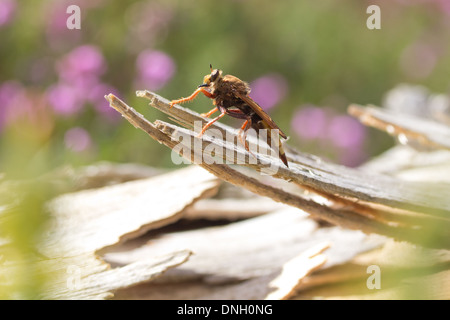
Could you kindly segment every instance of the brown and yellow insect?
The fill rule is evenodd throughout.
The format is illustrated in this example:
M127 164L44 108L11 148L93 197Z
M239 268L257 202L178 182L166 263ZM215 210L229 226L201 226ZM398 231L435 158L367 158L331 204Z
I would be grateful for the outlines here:
M221 114L207 123L200 132L199 137L215 122L227 114L232 117L245 120L241 128L243 135L239 137L243 140L246 150L250 152L246 138L248 129L253 128L259 136L259 129L267 129L267 144L272 147L272 129L278 130L279 135L285 139L288 138L271 118L249 95L251 89L247 83L232 75L222 75L222 70L214 69L210 64L211 73L205 76L202 84L188 97L170 101L171 108L175 104L185 103L191 101L200 93L213 100L213 103L216 107L207 113L202 115L208 117L220 110ZM287 159L281 143L280 136L278 145L279 157L286 166L288 166Z

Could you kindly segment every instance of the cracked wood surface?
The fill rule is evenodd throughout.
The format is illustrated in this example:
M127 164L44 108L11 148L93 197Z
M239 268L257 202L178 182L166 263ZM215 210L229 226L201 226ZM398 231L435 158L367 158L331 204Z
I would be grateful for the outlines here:
M18 271L24 269L24 263L40 274L45 281L39 299L103 299L112 297L115 291L140 283L148 282L162 275L165 271L186 262L193 253L189 250L165 251L124 266L113 268L100 257L105 251L127 239L136 237L147 231L173 223L181 218L185 209L203 197L209 197L217 192L219 180L201 168L193 166L149 178L145 178L96 189L83 190L58 196L47 203L49 219L41 240L36 246L39 254L24 261L0 261L0 285L8 286L8 279L15 276ZM7 240L0 247L9 245Z
M115 96L111 94L106 97L112 106L137 128L143 130L156 140L172 149L180 150L179 142L188 144L190 153L182 156L190 160L203 159L198 164L221 179L243 187L257 194L269 197L277 201L301 208L317 218L351 229L358 229L368 233L378 233L399 239L436 247L449 247L449 223L450 203L446 200L450 190L450 184L405 181L388 176L345 167L327 162L315 156L298 152L288 147L287 157L292 164L290 168L283 166L279 160L268 156L256 154L257 161L250 161L251 155L241 146L205 135L200 139L196 138L196 134L192 131L160 121L152 123ZM192 110L176 105L170 110L168 100L148 91L138 91L136 95L149 99L152 106L168 114L175 121L191 128L196 120L207 121ZM231 166L225 163L214 163L214 159L209 152L214 148L232 152L236 158L247 160L242 166ZM279 187L273 187L246 173L244 166L258 171L262 171L286 182ZM218 122L211 126L233 136L238 131ZM318 202L304 197L305 188L328 202ZM435 236L433 240L417 237L417 232L431 233ZM193 148L196 144L201 146L200 150ZM294 187L301 187L293 191Z

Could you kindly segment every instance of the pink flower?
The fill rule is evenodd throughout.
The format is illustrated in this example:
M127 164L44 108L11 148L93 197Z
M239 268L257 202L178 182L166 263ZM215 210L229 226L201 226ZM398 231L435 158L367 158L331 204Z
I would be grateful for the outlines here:
M450 1L446 0L436 0L438 4L439 4L442 11L448 16L450 16Z
M117 90L111 86L101 82L100 77L106 70L106 62L104 57L100 50L95 46L91 45L83 45L74 49L59 60L56 65L59 75L59 83L52 86L47 90L47 94L49 102L57 114L67 116L75 115L81 111L84 105L88 102L92 103L97 112L114 121L118 119L117 113L109 107L103 96L111 92L117 94Z
M17 5L16 1L14 0L0 0L0 27L9 24L13 19L16 11Z
M80 96L78 90L72 86L64 83L60 83L52 86L47 89L47 98L49 103L52 107L55 113L60 115L67 116L71 116L80 112L83 106L84 102Z
M99 83L92 87L87 97L88 101L93 104L94 107L100 116L104 117L108 120L113 122L117 122L121 117L119 113L115 110L109 106L109 104L104 97L106 94L112 93L116 96L120 96L118 90L114 87L108 84L103 83Z
M341 164L349 166L358 166L366 157L363 149L363 145L367 134L366 129L359 121L347 115L335 115L332 111L311 105L302 108L295 113L292 122L292 127L295 133L301 138L305 140L313 141L322 146L326 146L328 154L334 154Z
M352 117L347 115L338 115L331 119L327 129L329 138L333 143L336 147L348 149L357 148L361 147L365 139L366 135L366 128L359 121Z
M162 51L146 50L139 54L136 61L136 66L138 73L138 84L143 86L150 90L158 90L165 86L170 81L174 74L176 69L175 63L171 57Z
M17 97L22 94L23 90L24 90L21 84L15 81L8 81L0 84L0 129L1 129L10 122L11 114L9 113L13 112L14 101L17 100Z
M0 129L18 124L22 126L22 131L32 139L47 139L53 129L54 125L53 113L49 109L45 96L39 92L32 89L27 89L19 83L15 81L9 81L0 85Z
M323 137L324 133L326 132L327 118L326 112L321 108L316 107L311 105L304 107L299 110L294 114L291 126L298 136L304 139L308 140L317 139Z
M286 95L288 86L286 80L281 75L275 74L270 74L265 76L258 78L250 84L251 90L252 88L250 95L264 110L268 110L272 108L282 100Z
M70 129L65 133L64 137L64 141L67 148L75 152L80 152L85 151L91 147L92 147L92 140L88 132L84 129L80 127L75 127Z
M98 47L91 45L83 45L74 49L62 58L57 64L57 68L60 79L68 83L72 83L79 82L86 78L93 78L95 79L102 75L106 70L106 63L103 55Z

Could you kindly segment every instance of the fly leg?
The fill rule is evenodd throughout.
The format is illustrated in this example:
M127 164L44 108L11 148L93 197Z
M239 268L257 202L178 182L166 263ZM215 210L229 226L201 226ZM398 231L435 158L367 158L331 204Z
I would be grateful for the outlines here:
M215 107L215 108L206 113L202 113L201 116L209 118L210 116L219 110L218 107Z
M203 93L206 97L213 99L214 97L215 96L204 88L202 87L197 89L188 97L176 100L172 100L170 103L170 108L172 108L174 104L179 104L192 101L199 93Z
M220 115L207 123L202 129L198 137L201 137L208 128L215 122L221 118L226 114L230 115L232 117L242 119L246 119L249 117L240 110L228 109L221 107L216 107L207 113L205 116L209 116L216 112L216 111L220 111L221 113Z
M243 124L239 132L239 138L241 142L244 146L246 150L256 158L256 157L251 150L250 152L248 141L247 143L247 135L248 131L252 125L252 121L251 117L248 117L246 121Z
M240 142L244 145L245 149L256 158L256 157L250 150L249 145L247 141L247 134L252 125L252 120L251 115L249 115L245 113L238 109L229 109L228 108L227 113L228 114L232 117L240 119L244 119L246 120L241 127L238 134Z
M209 127L215 122L224 116L227 113L223 110L220 112L222 112L219 116L215 118L210 121L205 125L204 126L201 131L197 137L200 138Z

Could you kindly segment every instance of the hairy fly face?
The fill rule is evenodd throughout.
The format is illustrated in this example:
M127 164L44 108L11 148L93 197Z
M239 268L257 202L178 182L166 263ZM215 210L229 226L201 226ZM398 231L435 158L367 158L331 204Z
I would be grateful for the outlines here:
M203 80L203 84L199 85L199 87L205 87L214 86L214 85L218 80L222 78L222 70L216 69L212 69L211 67L211 74L205 76Z

